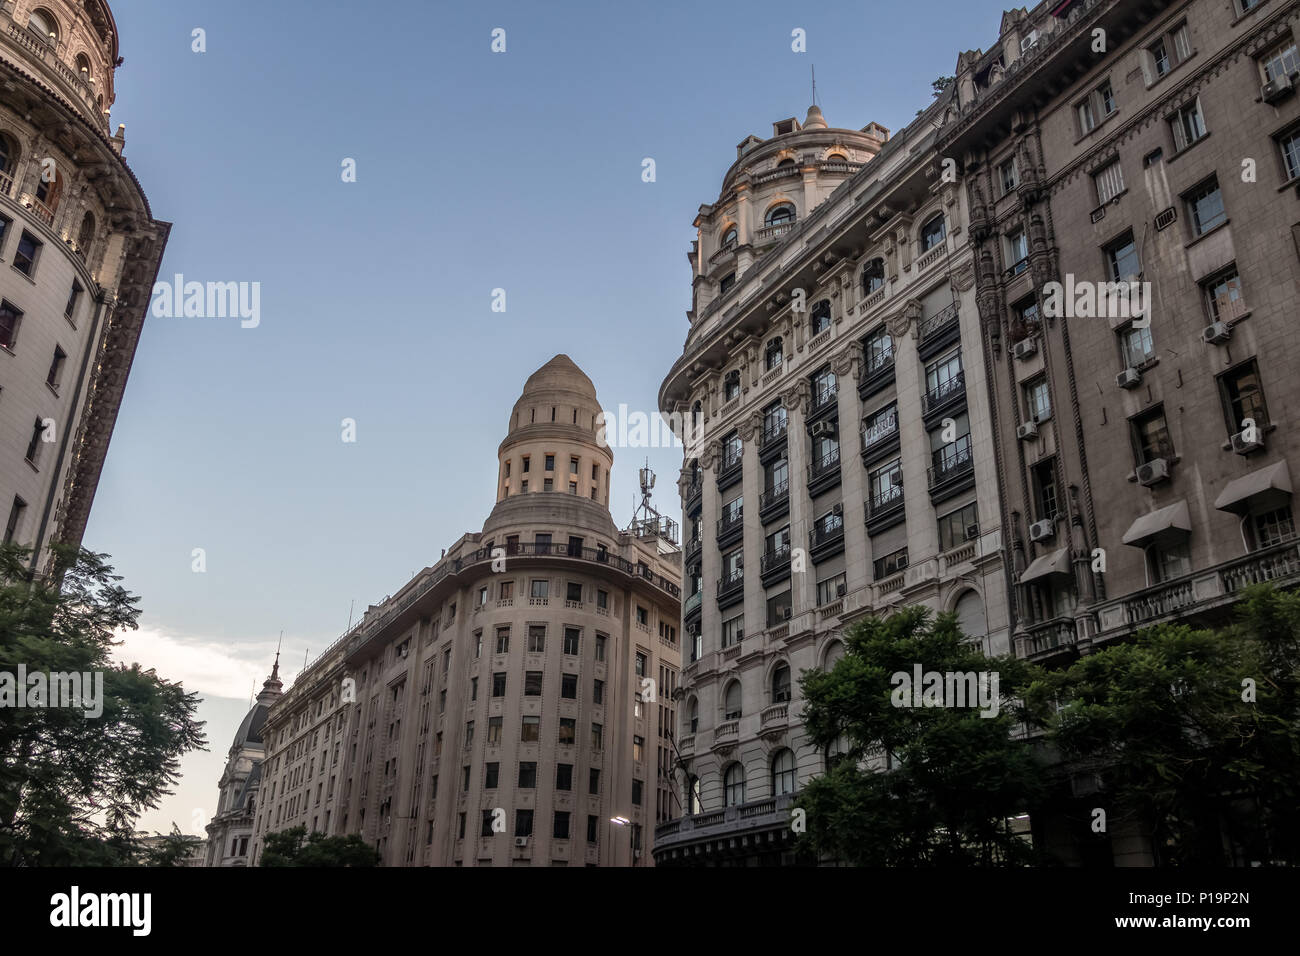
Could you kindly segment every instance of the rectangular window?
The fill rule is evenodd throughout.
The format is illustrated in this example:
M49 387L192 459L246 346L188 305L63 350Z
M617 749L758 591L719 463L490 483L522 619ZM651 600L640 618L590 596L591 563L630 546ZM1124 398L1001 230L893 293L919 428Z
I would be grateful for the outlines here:
M647 676L647 658L645 654L638 652L635 656L635 660L634 673L639 677Z
M527 671L525 675L525 696L541 696L542 692L543 671Z
M505 696L507 684L507 676L506 672L494 672L492 675L492 697L497 698Z
M1233 322L1245 316L1248 311L1244 298L1241 280L1235 265L1202 283L1202 288L1210 321Z
M1023 229L1018 229L1005 237L1006 248L1005 252L1006 260L1010 264L1007 270L1009 276L1018 275L1028 269L1028 247L1027 236Z
M603 725L598 723L591 723L591 748L598 751L603 749Z
M550 472L554 471L555 463L555 457L552 453L545 456L545 471Z
M20 496L14 496L4 533L3 543L8 544L15 541L27 504Z
M555 789L558 791L571 791L572 787L573 765L568 763L558 763L556 769L556 782Z
M496 789L499 784L499 762L490 762L486 764L485 789Z
M77 281L74 280L67 300L65 306L65 316L70 320L75 320L75 315L79 300L84 290ZM3 244L4 228L4 224L0 222L0 244Z
M882 327L868 336L864 343L864 350L868 374L881 370L893 363L893 356L892 339L886 328Z
M568 840L570 833L570 812L566 811L555 811L554 815L553 832L553 838Z
M514 581L507 580L500 583L499 588L499 601L513 602Z
M1292 509L1289 505L1272 511L1254 516L1254 525L1256 544L1258 548L1268 548L1294 539L1296 535Z
M37 465L39 458L41 441L44 430L44 425L41 419L37 418L34 422L34 426L25 456L27 461L33 465Z
M1125 367L1137 368L1154 358L1154 350L1150 326L1135 327L1131 322L1118 331L1121 354L1121 359Z
M842 597L846 590L846 574L842 572L817 582L817 603L820 608Z
M561 691L561 695L562 699L577 699L577 690L578 676L575 674L562 674Z
M873 563L873 576L876 581L900 572L908 566L908 553L907 548L903 548L877 559Z
M1226 213L1217 177L1213 178L1183 196L1192 225L1194 237L1202 235L1226 221Z
M560 745L574 745L576 742L576 718L560 718L559 722L558 741Z
M496 647L495 652L498 654L507 654L509 650L510 627L499 627L496 632Z
M533 761L519 762L518 786L523 789L535 789L537 776L537 763Z
M1051 415L1051 409L1050 396L1046 376L1040 376L1023 385L1027 419L1040 423L1046 421Z
M587 820L587 842L590 844L596 844L598 841L598 825L599 817L595 815L588 815Z
M633 758L634 762L640 762L644 760L644 738L639 736L634 736L633 741Z
M1252 358L1217 377L1229 435L1237 434L1247 427L1245 423L1248 419L1260 430L1270 423L1256 361Z
M1169 581L1190 573L1191 565L1187 541L1159 546L1151 546L1150 553L1153 573L1157 582Z
M530 596L531 600L544 604L549 600L549 580L545 579L535 579L530 582ZM546 546L549 550L549 541Z
M595 660L598 662L604 662L606 658L606 643L607 639L605 635L597 634L595 642Z
M744 631L743 622L743 615L738 615L722 622L721 637L722 647L728 647L742 640Z
M66 360L66 354L60 347L56 346L49 369L46 380L48 385L57 391L60 384L62 371Z
M530 837L533 832L533 823L534 811L530 809L520 809L516 810L515 827L515 836L520 837Z
M528 640L527 649L529 653L544 653L545 647L546 629L544 625L530 625L528 632Z
M592 701L594 705L603 705L603 695L604 681L597 679L593 679L593 686Z
M1031 468L1031 475L1035 506L1038 520L1051 520L1058 514L1059 504L1057 491L1056 472L1054 459L1050 459L1038 463Z
M1142 273L1137 250L1132 234L1128 233L1104 249L1110 278L1114 282L1127 282L1135 279Z
M1099 205L1103 205L1122 193L1125 189L1121 163L1117 158L1094 174L1094 179Z
M576 628L570 628L566 627L564 631L563 644L563 654L571 656L577 656L580 652L580 630Z
M1173 134L1176 150L1181 151L1196 143L1206 135L1207 131L1198 98L1178 109L1169 120Z
M1286 40L1263 56L1260 60L1266 82L1273 82L1284 76L1293 76L1300 72L1300 56L1297 52L1297 43L1293 40Z
M962 545L978 536L977 504L972 502L962 508L942 516L938 520L940 551L947 551Z
M16 343L17 333L23 312L12 305L7 301L2 301L0 305L0 345L12 351Z
M1003 163L998 167L999 179L1003 196L1010 193L1018 186L1018 172L1015 160L1016 159L1012 158Z
M500 716L489 717L487 743L490 746L500 745L502 740L502 732L503 718Z
M1138 467L1157 458L1171 459L1175 454L1168 431L1162 405L1130 420L1131 435Z
M29 233L24 231L21 235L17 248L14 254L14 267L27 276L32 277L42 244Z
M1287 182L1300 178L1300 130L1294 130L1278 138L1278 144L1281 151Z
M632 782L632 806L641 806L643 801L643 781L634 778Z
M540 717L535 715L527 715L522 718L520 742L538 742L540 735Z

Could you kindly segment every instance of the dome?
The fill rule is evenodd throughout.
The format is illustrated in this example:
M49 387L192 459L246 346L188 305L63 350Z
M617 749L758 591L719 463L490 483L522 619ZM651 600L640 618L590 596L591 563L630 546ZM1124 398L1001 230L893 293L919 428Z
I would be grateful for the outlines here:
M828 125L819 107L814 104L809 108L806 119L802 125L802 130L817 129L827 129Z
M597 400L596 391L589 377L565 354L558 354L535 372L527 379L520 397L520 403L526 399L563 392L573 393L593 403Z
M232 743L232 749L238 749L249 745L260 746L264 744L262 733L272 703L281 696L283 684L278 676L278 651L271 675L266 679L254 705L246 715L239 728Z

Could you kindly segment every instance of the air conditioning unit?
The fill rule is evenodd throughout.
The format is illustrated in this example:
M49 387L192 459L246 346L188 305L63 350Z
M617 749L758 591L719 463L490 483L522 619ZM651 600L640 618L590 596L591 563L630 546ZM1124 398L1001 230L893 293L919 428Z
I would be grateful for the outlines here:
M1037 343L1035 338L1029 337L1016 343L1013 348L1013 355L1018 360L1025 360L1029 358L1037 352Z
M1055 522L1051 519L1044 519L1031 524L1029 528L1029 537L1032 542L1038 542L1050 539L1055 536Z
M904 554L897 559L896 566L898 570L904 570L908 565L908 558L906 554Z
M1137 470L1137 479L1141 485L1150 486L1165 480L1169 477L1169 465L1167 460L1163 458L1156 458L1140 466Z
M1231 336L1231 328L1227 323L1221 322L1215 322L1204 328L1201 337L1203 342L1207 344L1220 344L1229 340Z
M528 844L528 837L524 836L519 836L514 838L514 845L519 848L525 848Z
M836 593L837 597L842 597L846 594L847 590L847 585L843 582L839 582L836 587Z
M1037 30L1033 30L1026 36L1021 38L1020 45L1022 53L1036 45L1039 39L1039 35Z
M813 438L824 437L833 437L836 431L834 423L829 421L821 421L813 424L810 428L810 434Z
M792 613L792 608L787 607L782 609L782 620L787 621L791 619Z
M1118 374L1116 380L1117 386L1126 389L1131 389L1136 387L1140 384L1142 377L1142 373L1134 367L1128 367Z
M1247 440L1245 431L1232 435L1231 440L1232 451L1240 455L1247 455L1264 448L1261 431L1256 426L1253 440Z
M978 524L969 524L965 530L965 539L969 541L977 538L980 533Z
M832 514L838 517L843 515L843 508L842 504L835 504L832 509Z
M1017 427L1017 437L1021 440L1026 440L1036 438L1038 433L1037 421L1030 420Z
M1294 92L1294 82L1290 74L1284 74L1265 84L1261 89L1261 97L1266 104L1273 104L1286 98Z

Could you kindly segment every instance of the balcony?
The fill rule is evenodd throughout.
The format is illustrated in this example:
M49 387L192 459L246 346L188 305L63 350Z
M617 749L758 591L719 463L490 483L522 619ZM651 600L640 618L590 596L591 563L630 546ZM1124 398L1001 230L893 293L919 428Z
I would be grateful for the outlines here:
M684 563L688 564L692 563L694 559L698 558L702 549L702 540L701 536L697 534L687 539L684 544Z
M697 866L706 861L710 863L731 862L738 864L752 862L762 853L773 864L780 863L780 854L790 852L796 838L790 826L790 808L797 795L784 794L779 796L681 817L656 826L653 850L656 866Z
M808 466L808 488L810 496L814 497L822 492L839 484L841 479L840 458L840 449L837 445Z
M872 395L879 392L893 383L895 379L895 364L892 352L886 355L872 355L864 346L864 361L862 374L858 389L859 397L864 401Z
M760 437L759 454L760 461L765 464L784 453L788 445L788 419L783 416L778 419L765 419Z
M964 372L959 372L953 377L934 386L922 396L922 407L925 426L930 427L940 418L965 407L966 400Z
M761 523L767 523L788 513L789 509L789 482L786 480L761 493L759 501L759 514Z
M785 222L764 226L756 230L754 236L754 244L758 245L777 241L795 228L796 220L790 220Z
M719 579L717 587L717 599L719 608L725 608L733 605L743 600L744 582L743 568L738 569Z
M837 511L833 512L816 522L810 534L810 557L814 563L819 562L842 552L844 547L844 535L843 518L837 507Z
M807 419L809 425L816 421L834 416L838 410L838 382L818 384L814 383Z
M960 341L960 328L958 303L954 302L932 316L921 321L918 331L918 357L923 361L933 357L945 348Z
M765 733L783 730L789 725L789 701L775 703L761 711L760 722L760 733Z
M975 481L971 437L969 433L960 437L956 441L932 452L932 465L928 470L928 482L932 503L937 504L974 486Z
M678 751L683 758L693 756L695 751L696 736L693 732L682 736L678 742Z
M1254 583L1270 583L1279 588L1290 587L1300 584L1300 544L1290 541L1219 565L1146 588L1100 606L1097 613L1099 638L1106 639L1139 628L1183 618L1227 618L1221 609L1239 599L1242 590Z
M682 607L683 618L688 618L697 612L701 609L703 592L698 591L686 599Z
M726 513L717 521L717 542L720 549L741 539L743 535L743 508L737 508L732 512Z
M699 513L702 505L702 482L698 477L687 484L684 499L684 507L687 515L695 515Z
M761 577L763 586L767 587L789 577L791 572L791 560L792 548L787 544L777 549L766 551L761 558Z
M862 445L861 457L864 466L898 450L900 446L900 436L897 410L894 406L887 414L874 421L870 426L864 428L861 433Z
M743 449L739 447L728 447L723 450L723 455L718 467L717 487L719 491L723 491L732 485L741 480L743 472Z
M1073 651L1077 644L1076 622L1071 618L1058 618L1030 626L1027 630L1027 635L1021 656L1034 662L1043 662Z
M865 502L866 510L866 527L869 535L877 534L903 521L905 517L904 505L905 499L901 484L895 484L875 493Z

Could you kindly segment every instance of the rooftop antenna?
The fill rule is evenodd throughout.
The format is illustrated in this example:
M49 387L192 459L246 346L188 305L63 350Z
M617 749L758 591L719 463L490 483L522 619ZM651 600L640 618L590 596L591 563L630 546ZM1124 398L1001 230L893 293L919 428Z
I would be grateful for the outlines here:
M651 503L652 493L656 478L647 458L645 465L639 471L639 479L641 494L641 502L634 512L633 519L628 530L636 536L655 535L677 544L677 531L676 522L669 518L662 516Z
M348 623L347 632L350 632L352 628L352 624L355 602L353 598L350 604L349 617Z
M815 65L810 65L812 80L812 101L813 105L817 105L817 98L815 76Z

